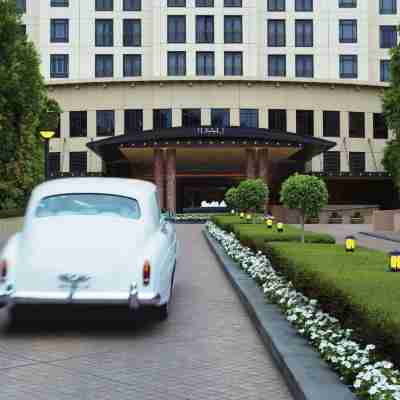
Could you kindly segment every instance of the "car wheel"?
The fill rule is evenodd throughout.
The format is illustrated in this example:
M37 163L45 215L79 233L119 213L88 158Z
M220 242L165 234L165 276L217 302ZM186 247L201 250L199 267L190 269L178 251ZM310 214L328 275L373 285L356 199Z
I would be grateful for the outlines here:
M169 304L167 301L167 303L157 308L158 318L159 321L163 321L167 319L169 314Z

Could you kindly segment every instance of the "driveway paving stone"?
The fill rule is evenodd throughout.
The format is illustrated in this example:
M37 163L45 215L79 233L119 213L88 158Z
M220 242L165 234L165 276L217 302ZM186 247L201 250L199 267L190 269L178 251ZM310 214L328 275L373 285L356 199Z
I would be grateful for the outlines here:
M0 400L84 399L93 400L155 399L188 400L221 400L260 399L288 400L292 398L285 383L272 358L265 348L245 310L207 245L201 233L202 225L178 225L177 230L180 243L175 290L169 319L162 324L140 315L133 320L126 319L116 322L108 322L106 312L100 323L94 323L84 329L79 323L72 321L64 328L52 327L51 321L44 324L42 328L28 326L22 332L8 333L4 330L0 335ZM0 311L0 325L5 328L7 319L6 310Z

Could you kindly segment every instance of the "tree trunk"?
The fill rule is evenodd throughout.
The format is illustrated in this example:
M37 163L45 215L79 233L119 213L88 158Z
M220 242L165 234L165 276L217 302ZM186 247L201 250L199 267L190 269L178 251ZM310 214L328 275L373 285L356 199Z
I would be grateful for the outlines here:
M303 212L300 213L301 230L302 228L301 237L301 243L305 243L305 217Z

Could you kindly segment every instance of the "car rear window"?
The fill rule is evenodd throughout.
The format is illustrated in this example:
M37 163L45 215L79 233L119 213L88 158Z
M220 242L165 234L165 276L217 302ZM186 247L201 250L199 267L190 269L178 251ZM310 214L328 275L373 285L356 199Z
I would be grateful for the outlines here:
M113 216L131 219L139 219L141 214L139 204L135 199L122 196L105 194L77 194L65 194L45 197L40 202L36 210L35 215L37 218L57 216L76 215L86 215Z

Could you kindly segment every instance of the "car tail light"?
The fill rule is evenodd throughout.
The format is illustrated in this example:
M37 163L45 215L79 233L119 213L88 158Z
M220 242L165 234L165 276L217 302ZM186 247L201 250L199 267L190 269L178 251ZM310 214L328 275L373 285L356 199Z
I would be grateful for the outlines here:
M144 262L143 271L143 283L144 285L148 285L150 281L151 268L150 264L147 260Z
M1 260L0 263L0 282L3 281L5 281L6 278L8 273L8 265L6 261L5 260Z

